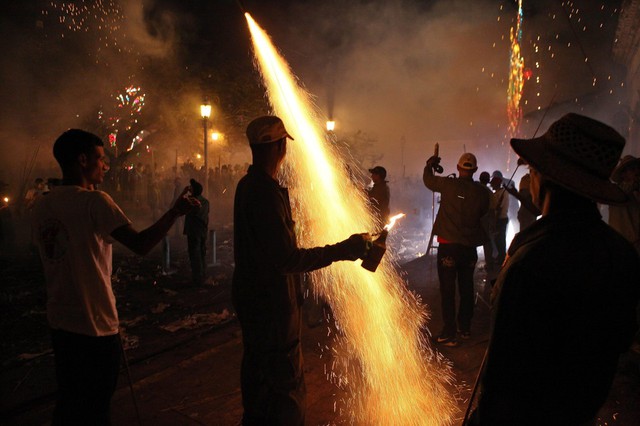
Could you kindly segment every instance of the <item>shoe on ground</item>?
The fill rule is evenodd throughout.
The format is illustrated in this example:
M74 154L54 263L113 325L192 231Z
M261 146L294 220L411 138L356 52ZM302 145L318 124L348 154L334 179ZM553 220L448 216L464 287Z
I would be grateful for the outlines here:
M217 286L218 284L219 283L215 281L214 278L209 276L204 281L202 285L207 286Z
M469 340L471 337L471 333L468 331L458 331L459 335L462 340Z
M445 335L447 334L442 334L438 336L437 336L435 340L435 342L443 346L452 347L456 347L460 344L459 343L455 336Z

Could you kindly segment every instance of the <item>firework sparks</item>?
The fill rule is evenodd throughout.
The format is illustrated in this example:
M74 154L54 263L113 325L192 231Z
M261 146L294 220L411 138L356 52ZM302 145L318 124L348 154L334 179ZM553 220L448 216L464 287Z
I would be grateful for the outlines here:
M389 219L389 223L384 226L384 229L388 231L392 229L395 225L396 221L405 216L405 214L404 213L400 213L398 214L393 216Z
M108 129L110 146L117 151L118 134L130 131L133 127L137 123L145 104L145 94L139 86L131 85L123 89L124 91L113 96L115 102L106 113L104 110L98 111L98 119L103 122ZM141 132L132 139L127 151L131 150L141 141L144 136L143 132Z
M98 52L103 48L114 48L121 52L123 48L119 38L124 36L121 30L124 19L124 13L116 1L112 0L102 0L92 1L80 0L72 2L63 2L51 1L42 12L43 17L53 18L53 22L57 21L61 28L60 37L64 38L73 33L92 33L96 35L99 42Z
M452 423L455 407L453 399L445 390L445 382L451 380L449 371L430 350L421 331L426 319L426 311L406 288L391 261L385 257L376 273L371 273L353 263L340 262L315 273L316 290L331 304L337 325L342 332L332 347L334 361L328 377L350 395L344 407L356 422L364 424L445 425ZM295 139L288 147L284 179L289 187L299 222L305 224L301 240L303 246L321 245L342 239L355 231L374 228L375 220L369 213L364 195L350 180L345 166L324 139L323 121L316 113L309 95L297 85L288 65L276 51L267 35L249 15L245 14L251 32L256 58L266 86L269 99L275 111L284 121Z
M511 49L510 52L510 67L508 91L507 102L507 110L509 122L509 132L511 137L516 137L522 117L522 109L520 105L524 83L524 78L523 74L524 66L524 60L521 53L522 25L522 0L518 0L518 11L516 24L516 28L511 27L510 32Z

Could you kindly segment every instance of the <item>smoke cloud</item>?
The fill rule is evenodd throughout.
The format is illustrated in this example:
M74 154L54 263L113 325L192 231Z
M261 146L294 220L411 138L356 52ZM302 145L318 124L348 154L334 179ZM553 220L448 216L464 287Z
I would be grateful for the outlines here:
M369 154L387 168L391 182L403 176L419 176L435 142L439 142L445 172L454 172L457 158L464 150L477 153L481 170L508 169L513 162L508 146L506 105L509 61L509 29L515 26L517 2L493 0L420 1L416 0L302 1L246 1L242 4L271 36L304 86L317 98L318 108L335 121L337 138L348 138L357 133L373 142ZM140 86L146 93L147 130L164 135L165 143L159 146L156 159L175 157L175 150L184 147L183 159L195 152L202 137L197 108L205 93L211 93L215 116L235 135L224 142L235 147L226 158L232 162L244 162L247 153L241 150L243 125L254 115L265 112L259 102L249 109L239 100L260 98L262 89L256 75L252 75L248 30L236 1L190 3L167 0L111 1L102 1L101 22L89 17L73 30L63 2L46 2L42 10L30 2L5 5L0 24L2 102L0 109L1 180L19 187L29 161L40 147L30 179L58 172L50 152L51 142L67 127L84 127L97 132L97 111L113 106L115 96L129 85ZM581 10L562 10L556 1L545 0L525 9L522 46L526 64L533 76L525 83L523 137L532 137L545 108L553 103L554 111L546 116L539 133L564 111L571 110L591 115L609 122L620 107L620 75L609 59L618 14L613 1L601 8L586 1L573 1ZM217 98L217 92L230 86L237 102Z

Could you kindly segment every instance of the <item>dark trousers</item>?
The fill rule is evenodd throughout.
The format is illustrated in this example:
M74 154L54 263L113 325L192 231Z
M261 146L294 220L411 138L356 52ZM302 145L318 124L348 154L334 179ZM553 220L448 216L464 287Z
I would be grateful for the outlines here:
M473 276L478 257L476 247L469 247L458 244L441 243L438 248L437 254L438 274L440 285L442 315L444 324L443 334L450 336L456 336L456 327L462 331L470 331L471 322L474 306L474 287ZM460 302L456 321L456 282L458 287Z
M60 330L51 330L58 389L57 401L53 416L52 425L110 425L110 402L116 387L120 367L121 353L121 344L119 334L101 337L81 335Z
M241 369L241 387L244 412L242 422L242 426L299 426L305 424L305 411L306 389L303 370L301 347L298 341L288 353L268 353L253 350L245 344Z
M495 263L498 270L500 269L505 259L506 255L506 246L507 228L509 220L508 218L499 218L496 222L496 231L495 242L498 254L495 260Z
M207 237L206 234L187 234L188 246L188 254L189 256L192 274L192 279L193 283L198 285L202 284L206 270L206 241Z

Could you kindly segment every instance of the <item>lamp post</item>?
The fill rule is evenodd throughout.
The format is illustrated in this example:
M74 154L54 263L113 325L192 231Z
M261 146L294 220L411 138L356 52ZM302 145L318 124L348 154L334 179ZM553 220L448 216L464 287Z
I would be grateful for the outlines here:
M220 149L218 142L222 137L221 133L217 131L214 131L212 134L212 139L216 148ZM220 171L220 151L218 154L218 174Z
M203 125L204 133L203 131L204 139L204 166L205 170L204 177L204 195L207 199L209 197L208 190L208 147L207 122L211 114L211 106L207 100L205 100L205 103L200 106L201 115L203 119Z

